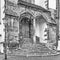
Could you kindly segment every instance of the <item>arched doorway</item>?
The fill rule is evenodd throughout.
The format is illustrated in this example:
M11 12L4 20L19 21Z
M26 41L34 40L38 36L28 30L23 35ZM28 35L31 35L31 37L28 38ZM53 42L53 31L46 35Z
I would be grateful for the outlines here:
M23 38L31 38L31 30L32 24L30 19L25 17L21 20L22 28L22 34Z
M33 32L32 34L33 30L33 18L31 14L27 12L28 13L25 13L21 14L19 22L19 36L20 46L22 44L26 44L34 42L33 41Z

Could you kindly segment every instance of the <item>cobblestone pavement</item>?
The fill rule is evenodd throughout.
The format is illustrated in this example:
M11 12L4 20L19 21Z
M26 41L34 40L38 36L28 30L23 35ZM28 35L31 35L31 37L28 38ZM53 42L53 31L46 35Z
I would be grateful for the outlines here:
M29 57L25 56L14 56L10 55L12 56L6 56L8 57L7 60L60 60L60 55L52 56L45 57L41 56L43 57L37 56L39 57L33 56ZM4 55L0 55L0 60L5 60L4 57Z
M8 59L6 60L60 60L60 54L59 56L55 56L45 57L28 57L18 56L14 56L8 57ZM2 60L4 60L3 58ZM0 60L1 60L1 59L0 58Z

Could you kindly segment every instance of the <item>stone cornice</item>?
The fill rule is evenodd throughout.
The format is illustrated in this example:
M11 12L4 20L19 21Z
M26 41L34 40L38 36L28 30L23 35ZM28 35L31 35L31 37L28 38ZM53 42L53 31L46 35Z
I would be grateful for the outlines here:
M30 7L35 9L36 10L42 10L44 12L51 12L47 10L40 6L34 4L28 3L24 1L20 1L20 0L18 1L18 5L22 5Z

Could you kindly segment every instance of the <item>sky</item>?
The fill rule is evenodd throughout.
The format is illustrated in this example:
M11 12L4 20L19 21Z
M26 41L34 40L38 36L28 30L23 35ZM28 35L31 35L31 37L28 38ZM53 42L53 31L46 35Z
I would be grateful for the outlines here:
M56 0L49 0L49 8L51 8L56 9Z

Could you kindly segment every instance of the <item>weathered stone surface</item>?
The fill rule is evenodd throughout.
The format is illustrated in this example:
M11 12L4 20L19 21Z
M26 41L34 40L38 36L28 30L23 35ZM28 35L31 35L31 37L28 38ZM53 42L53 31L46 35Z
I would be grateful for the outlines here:
M49 26L50 29L49 24L50 23L55 24L53 23L52 22L50 18L49 13L47 13L48 11L45 13L44 11L45 9L41 7L38 7L36 5L26 6L26 3L23 4L22 2L20 5L9 2L9 4L7 4L7 8L5 8L9 10L6 12L5 11L6 15L7 21L6 19L7 23L7 28L6 26L7 30L7 41L10 42L16 42L20 43L18 44L22 50L23 51L18 54L23 54L21 53L25 54L29 53L27 54L36 54L34 55L38 54L37 55L41 53L44 53L42 54L46 53L46 54L50 52L51 54L51 50L45 46L44 46L40 44L41 42L46 44L48 40L44 40L47 39L48 33L47 34L48 30L46 33L45 28L46 30ZM34 42L33 38L35 33L35 36L39 37L40 41L39 39L39 44L35 44L37 43L33 44ZM55 35L54 36L53 38L53 34L56 34L55 33L54 29L53 31L48 32L51 33L51 37L50 37L52 42L52 40L55 40L55 37L54 39ZM52 29L52 25L51 27L50 31ZM39 9L41 8L41 10L39 10ZM36 22L34 22L35 19ZM19 48L18 46L17 50ZM14 51L13 48L12 50ZM39 8L38 10L37 8L38 8ZM37 42L37 39L36 40ZM14 47L14 44L13 45Z

